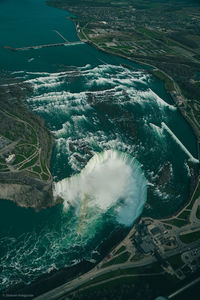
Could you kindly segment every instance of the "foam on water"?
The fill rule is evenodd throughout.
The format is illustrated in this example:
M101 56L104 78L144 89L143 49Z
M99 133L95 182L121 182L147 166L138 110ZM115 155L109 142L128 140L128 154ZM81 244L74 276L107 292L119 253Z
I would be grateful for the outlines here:
M184 164L185 168L187 171L188 177L191 177L191 172L189 167L186 161Z
M118 222L124 225L131 225L135 219L139 216L146 201L146 181L140 166L137 160L124 153L112 150L109 150L95 155L87 164L80 174L73 177L64 179L54 184L54 197L60 197L64 199L65 208L69 208L69 206L75 207L77 215L79 215L81 211L81 206L86 205L85 210L89 210L94 207L97 214L106 212L113 207Z
M157 135L161 140L163 137L163 128L161 128L158 126L152 123L149 123L149 124L154 131L155 131Z
M88 64L82 67L67 67L62 71L57 73L41 72L16 72L12 74L18 76L33 87L33 93L27 100L30 108L40 114L45 120L55 138L55 145L52 162L52 173L54 177L54 197L61 196L64 200L64 209L55 207L49 221L27 233L16 238L8 234L6 240L0 239L0 245L5 249L5 255L0 256L0 265L2 269L0 276L0 282L5 286L19 279L29 283L41 274L73 264L83 259L92 260L92 254L102 240L108 237L114 229L130 226L139 215L145 204L145 214L150 216L161 217L167 213L171 213L185 201L186 197L189 171L185 163L185 154L177 161L171 153L178 143L190 159L192 155L170 129L170 121L177 121L177 109L172 105L166 102L166 98L156 94L157 87L153 81L152 77L144 71L129 69L121 65L113 65L105 64L94 66ZM158 185L159 173L168 161L170 165L170 183ZM146 204L146 189L147 183L149 200ZM169 142L169 134L174 138Z
M195 158L194 157L183 144L176 136L171 130L165 123L166 122L162 122L162 126L171 136L182 149L188 156L190 161L194 163L199 163L199 160Z
M28 283L34 279L40 274L49 272L67 265L72 265L77 263L84 258L90 261L94 262L92 256L95 248L93 244L96 237L95 246L99 245L103 238L105 233L105 227L112 225L113 229L118 224L125 226L130 226L141 213L146 200L146 181L141 166L137 160L129 155L115 150L95 154L89 161L81 173L70 178L64 179L54 184L54 197L62 197L64 200L64 205L62 211L56 211L56 215L52 217L52 227L49 223L45 225L37 232L29 232L20 236L16 239L8 236L4 239L0 239L0 245L7 248L5 255L0 258L0 264L2 268L2 272L0 275L0 282L5 286L14 281L19 282L24 281Z

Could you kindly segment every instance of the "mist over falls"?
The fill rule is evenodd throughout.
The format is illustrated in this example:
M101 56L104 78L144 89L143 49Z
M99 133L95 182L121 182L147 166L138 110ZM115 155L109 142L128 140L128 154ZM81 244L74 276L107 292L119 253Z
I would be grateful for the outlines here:
M86 222L95 228L94 223L98 221L98 217L112 209L110 213L115 220L123 225L130 226L137 217L139 216L146 201L146 189L147 191L146 181L141 168L137 160L122 152L111 150L107 150L107 151L94 155L87 164L80 174L67 179L64 179L55 184L54 189L54 196L63 197L65 209L69 209L70 206L74 206L77 217L81 219L80 222ZM83 219L88 219L87 221ZM85 229L87 230L87 225Z
M46 5L44 0L15 1L14 0L0 1L1 28L0 53L1 67L12 76L28 84L33 91L27 97L28 107L44 119L55 138L55 144L51 164L51 170L54 181L54 197L59 195L64 198L64 204L38 212L18 207L10 201L0 200L0 225L1 229L0 242L0 289L19 283L30 283L44 274L76 264L83 260L92 261L101 257L100 246L109 251L117 241L111 237L114 232L121 239L132 225L135 219L142 212L144 216L163 217L173 213L184 204L188 197L191 178L191 164L196 162L196 140L189 126L182 117L166 92L163 84L154 78L140 66L124 59L103 53L85 44L41 48L15 52L6 50L3 46L20 47L58 43L62 42L61 36L56 34L55 30L62 34L69 42L79 41L73 22L65 17L70 13Z
M152 78L147 72L126 67L121 65L105 64L100 64L95 66L89 65L71 68L59 73L38 73L30 72L19 75L34 87L34 95L27 100L31 108L45 119L56 139L56 147L53 157L52 169L55 182L68 178L75 174L79 174L95 154L108 150L116 150L135 157L141 164L149 185L148 192L148 202L145 208L147 214L154 216L162 216L164 211L174 212L174 205L178 208L188 195L187 184L189 179L188 162L192 155L196 156L194 143L188 140L190 128L186 124L182 125L182 117L165 92L163 86ZM167 173L163 175L163 169L166 164L170 166ZM163 185L158 185L160 175L162 179ZM164 123L169 130L162 129ZM183 182L186 189L183 194ZM173 154L177 153L179 160Z
M18 278L19 281L30 282L42 274L67 266L75 264L83 259L92 260L99 245L109 238L111 233L118 228L129 228L142 211L145 215L160 217L174 212L187 198L190 180L189 159L196 155L195 150L196 145L189 127L183 120L176 108L167 96L161 83L155 80L145 71L133 69L120 65L102 63L98 65L87 65L79 67L69 67L61 72L33 72L17 71L12 74L33 87L33 94L27 98L27 102L31 109L44 118L55 139L55 146L52 158L51 169L54 179L54 197L61 196L64 200L64 205L29 216L28 223L32 220L32 227L24 233L25 225L20 233L9 229L0 241L3 253L0 258L0 265L2 269L0 280L3 286L7 286ZM18 215L18 219L22 220L26 218ZM114 241L109 241L111 248ZM20 231L19 226L13 227Z

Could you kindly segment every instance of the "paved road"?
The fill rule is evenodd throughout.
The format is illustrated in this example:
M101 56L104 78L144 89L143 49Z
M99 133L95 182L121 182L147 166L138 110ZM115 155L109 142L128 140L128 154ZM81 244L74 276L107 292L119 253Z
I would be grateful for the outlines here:
M112 265L106 268L98 269L98 265L93 269L87 273L82 275L79 277L58 287L53 290L50 291L35 298L33 299L38 300L55 300L63 296L67 293L92 280L97 277L107 273L121 269L125 269L137 267L145 266L152 263L156 261L155 257L149 257L139 262L129 262L121 264L116 265ZM194 248L199 247L199 240L188 245L181 244L175 249L168 251L162 255L163 258L167 258L174 255L190 250Z
M37 132L31 124L10 113L3 109L0 109L2 113L3 113L9 117L18 121L19 122L23 123L26 126L32 129L37 139L36 144L30 144L26 143L26 145L30 145L34 147L35 147L35 152L32 154L27 158L26 158L21 162L17 164L12 166L8 166L8 167L12 173L17 172L19 171L21 167L22 167L33 159L38 155L39 156L38 160L34 165L33 163L32 167L36 165L39 161L39 165L44 174L49 176L48 180L46 180L46 182L47 184L51 182L52 180L52 176L50 171L45 161L45 166L47 170L47 172L45 172L41 164L41 160L40 158L41 154L41 150L39 142L39 140ZM11 146L12 148L12 149L16 146L19 141L20 140L16 141L3 148L0 152L1 153L5 153L2 151L8 151ZM43 182L42 176L37 173L34 174L39 175L41 181L42 180Z
M199 220L196 216L197 209L200 203L200 196L195 202L192 209L190 216L190 222L193 223L198 223L200 222L200 218Z
M169 299L175 298L174 297L182 292L192 286L200 281L200 277L196 279L190 283L186 285L180 289L168 296L168 300Z
M121 264L116 265L112 265L106 268L98 269L98 267L96 267L87 273L84 274L77 278L58 287L53 290L34 298L36 300L44 300L48 299L49 300L53 300L57 299L62 296L63 296L70 291L80 286L97 277L107 273L121 269L127 269L135 267L139 267L147 265L152 263L156 261L157 260L153 257L149 257L147 258L141 262L136 263L129 262Z
M45 299L52 300L57 299L63 296L67 293L73 290L95 278L104 274L121 269L125 269L144 266L152 263L156 261L155 257L150 256L150 257L145 258L141 261L137 262L129 262L121 264L116 265L112 265L108 267L104 268L100 268L100 265L98 265L93 269L87 273L82 275L79 277L58 287L57 288L35 298L35 300L47 300ZM191 231L199 228L199 223L195 223L189 224L181 228L173 227L174 234L177 238L178 243L178 247L172 250L170 250L162 254L162 257L166 259L171 256L199 247L199 241L196 241L187 245L182 243L178 238L179 234L184 231ZM198 198L194 204L193 210L193 214L191 217L191 221L195 222L196 220L195 216L196 210L200 200ZM132 233L130 231L129 235Z

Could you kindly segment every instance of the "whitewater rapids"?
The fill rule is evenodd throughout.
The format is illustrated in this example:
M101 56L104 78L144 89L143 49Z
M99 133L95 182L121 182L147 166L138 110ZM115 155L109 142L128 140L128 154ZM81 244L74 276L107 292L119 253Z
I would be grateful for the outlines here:
M99 214L100 215L112 210L117 222L126 226L130 226L141 213L146 200L147 188L147 183L139 162L131 156L121 152L113 150L108 150L94 155L89 161L81 173L70 178L66 178L54 184L54 197L61 197L64 201L64 206L66 210L72 206L75 208L76 215L81 219L91 217L91 210L97 219Z

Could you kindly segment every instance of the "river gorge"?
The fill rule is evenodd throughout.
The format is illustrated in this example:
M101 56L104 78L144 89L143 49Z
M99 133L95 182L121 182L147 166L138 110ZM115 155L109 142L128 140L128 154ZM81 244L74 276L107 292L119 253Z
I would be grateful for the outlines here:
M31 85L33 92L26 98L26 103L30 109L44 119L55 140L51 163L51 172L53 176L53 189L54 197L61 197L65 203L37 212L31 209L20 208L8 201L0 200L0 225L1 229L0 242L1 247L0 264L0 284L2 289L18 282L30 283L41 275L75 264L83 260L95 261L101 258L99 247L103 242L107 243L107 249L111 249L116 242L112 237L112 233L118 230L128 231L141 214L157 218L171 215L188 201L191 177L190 167L197 162L196 139L192 130L175 106L171 98L164 89L164 84L156 79L148 72L148 68L130 61L101 52L82 42L76 44L42 48L13 52L3 48L6 44L13 47L62 43L63 39L56 31L71 42L79 42L75 26L69 18L70 14L47 6L43 0L34 0L20 1L9 0L0 2L0 30L1 34L0 57L1 68L19 80Z

